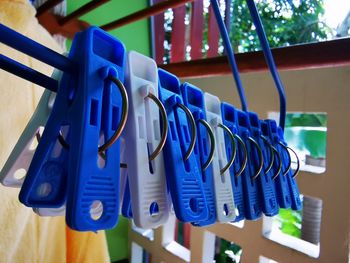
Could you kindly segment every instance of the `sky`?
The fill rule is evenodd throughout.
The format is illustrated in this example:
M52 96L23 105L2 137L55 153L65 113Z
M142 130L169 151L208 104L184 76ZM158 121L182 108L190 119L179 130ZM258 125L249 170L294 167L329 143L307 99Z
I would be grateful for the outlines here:
M324 0L325 6L325 21L328 26L335 29L345 18L347 14L350 10L350 0Z

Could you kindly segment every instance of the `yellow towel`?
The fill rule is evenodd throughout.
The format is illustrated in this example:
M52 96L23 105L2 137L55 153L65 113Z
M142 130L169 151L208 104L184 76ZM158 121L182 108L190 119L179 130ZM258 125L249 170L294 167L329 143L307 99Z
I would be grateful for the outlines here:
M103 230L97 234L91 232L79 233L66 227L64 217L44 218L35 215L32 210L19 203L18 198L19 190L0 186L0 262L28 262L109 262L109 258L105 236ZM32 114L42 93L43 89L0 69L0 167L2 167L21 133ZM60 52L60 48L45 29L40 26L35 17L35 9L30 5L28 0L0 0L0 22L33 39L48 47ZM40 62L1 44L0 45L0 53L6 55L47 75L51 74L52 68Z

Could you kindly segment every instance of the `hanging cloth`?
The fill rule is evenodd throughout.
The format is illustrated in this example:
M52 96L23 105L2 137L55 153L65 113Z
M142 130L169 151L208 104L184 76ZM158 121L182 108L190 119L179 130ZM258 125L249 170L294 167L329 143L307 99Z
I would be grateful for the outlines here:
M87 232L77 232L70 229L66 226L64 217L39 217L30 209L19 203L18 198L19 189L0 186L0 198L1 202L0 211L0 256L1 262L85 262L110 262L107 247L104 230L97 233ZM1 168L4 164L22 131L29 120L41 96L43 89L29 82L1 70L0 75L0 165ZM0 0L0 22L56 51L61 52L60 48L47 31L39 25L35 15L35 10L28 0ZM0 45L0 53L5 54L17 61L48 75L52 73L52 68L40 62L1 44Z

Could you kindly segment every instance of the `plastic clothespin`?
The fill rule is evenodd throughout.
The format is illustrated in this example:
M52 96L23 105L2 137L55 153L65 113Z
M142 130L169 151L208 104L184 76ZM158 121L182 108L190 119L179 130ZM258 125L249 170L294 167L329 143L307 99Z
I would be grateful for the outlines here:
M119 197L119 214L122 214L122 206L124 199L125 190L127 179L127 166L125 160L125 152L126 144L125 140L121 137L120 140L120 161L121 163L120 168L120 172Z
M236 124L238 131L239 136L242 138L246 147L248 154L248 162L246 168L241 175L243 188L245 208L245 218L251 220L255 220L261 217L262 212L261 195L256 178L260 175L261 170L260 166L263 161L256 153L255 150L259 151L259 146L251 136L250 129L250 124L248 116L245 112L236 109L237 117Z
M155 61L137 52L131 51L127 55L126 85L129 101L131 106L129 112L128 119L124 130L122 136L127 144L125 151L125 159L127 166L128 179L131 197L132 211L133 218L136 226L146 229L151 228L155 228L165 223L169 216L167 189L162 149L166 140L167 132L163 126L163 133L161 130L161 122L167 123L166 114L165 110L158 98L158 73ZM162 112L162 117L158 112Z
M236 217L234 223L245 219L245 214L244 195L242 181L242 172L246 169L247 161L247 152L246 147L240 136L238 140L241 144L237 144L237 153L235 159L235 161L230 169L231 181L234 197L236 208ZM223 124L229 128L231 132L237 136L238 132L237 123L237 116L235 107L227 103L222 102L221 107ZM225 135L225 139L227 156L232 156L233 151L229 137L226 133Z
M256 180L258 183L258 187L260 187L261 199L262 209L263 213L267 216L273 216L278 214L279 208L276 198L275 189L273 179L275 176L270 172L274 162L275 150L266 137L263 136L262 133L259 119L257 114L252 112L247 112L250 123L250 134L259 145L261 149L263 156L263 168Z
M126 118L127 110L122 82L124 78L123 72L125 57L125 49L122 43L96 27L92 27L76 35L69 56L70 60L76 65L77 72L72 74L64 73L58 91L52 111L23 185L20 194L20 201L28 206L37 207L59 207L67 200L66 219L68 225L75 230L86 231L95 231L114 227L118 220L119 202L119 156L119 140L114 140ZM69 148L69 159L52 158L52 150L63 126L69 126L69 133L65 140ZM37 191L44 186L50 190L43 193ZM101 161L100 153L105 155L105 160ZM100 147L100 138L106 142Z
M158 69L159 79L159 96L161 101L166 109L169 127L168 134L164 149L164 160L166 172L167 184L170 192L175 213L179 220L185 222L198 222L204 220L208 217L208 210L200 171L196 161L196 157L192 152L196 139L196 129L193 117L187 107L183 105L183 101L181 97L180 83L177 77L166 71Z
M209 125L206 121L206 117L204 105L204 96L202 91L198 88L188 83L184 83L180 86L184 104L192 113L196 122L197 138L194 148L194 154L196 158L197 164L201 171L201 177L204 189L208 210L208 217L204 220L191 223L196 226L205 226L213 224L216 222L215 192L213 182L213 170L211 167L211 162L214 152L215 142L210 142L210 135L214 140L214 135Z
M300 210L302 207L302 203L300 198L300 194L298 188L298 186L296 182L295 177L299 171L299 159L297 155L293 150L288 147L286 141L284 140L284 136L283 131L279 126L277 131L281 145L284 150L282 154L285 157L281 159L285 160L284 161L284 167L290 167L287 174L286 175L287 182L289 187L291 199L291 208L294 210ZM296 155L297 159L297 167L294 173L292 171L291 166L290 168L291 162L291 158L288 151L288 148Z
M15 146L4 166L0 173L1 182L4 186L20 188L22 185L36 149L35 140L40 140L40 129L44 128L52 109L55 98L55 94L49 90L45 90L34 112L32 117L25 128ZM34 212L41 216L60 216L65 214L65 205L59 208L33 208ZM59 82L62 76L62 72L55 69L51 77ZM55 149L56 153L62 151L62 145L56 144ZM19 173L21 177L17 177Z
M233 164L236 153L236 147L235 140L230 130L225 126L223 126L221 108L221 103L218 97L208 93L204 93L205 109L207 120L214 132L216 146L211 167L213 175L213 181L215 192L215 199L217 219L218 222L229 222L234 221L236 214L236 210L229 169ZM230 134L231 142L234 146L234 150L231 157L227 158L226 152L224 132Z
M274 181L276 197L279 207L284 208L291 208L291 197L286 176L284 175L289 172L286 169L286 164L285 157L282 153L281 157L282 159L282 167L281 171ZM270 139L270 143L275 147L280 154L284 151L279 143L280 140L277 129L277 123L273 120L264 120L262 126L263 133L268 133L268 138ZM277 170L277 164L275 164L274 170Z
M1 182L4 186L20 188L22 185L30 164L32 160L36 147L35 146L36 140L38 140L37 133L40 137L40 128L44 128L51 111L55 96L55 94L49 90L45 90L41 98L33 115L20 137L6 162L0 173L0 178Z

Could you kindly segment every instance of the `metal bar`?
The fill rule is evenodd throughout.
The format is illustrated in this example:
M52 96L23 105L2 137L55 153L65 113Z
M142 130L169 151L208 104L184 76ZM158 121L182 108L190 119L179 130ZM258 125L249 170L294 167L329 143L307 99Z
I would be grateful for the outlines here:
M154 5L145 9L136 12L132 14L126 16L104 25L100 26L102 29L108 31L125 25L145 18L158 14L170 8L175 8L179 6L186 4L184 3L195 1L193 0L169 0Z
M209 49L207 52L207 57L217 57L218 55L218 51L219 43L220 33L217 21L216 20L213 8L211 3L209 10L208 29L208 41Z
M78 9L74 11L68 15L62 18L57 22L62 26L72 21L72 20L76 19L98 7L110 1L111 0L93 0L82 6Z
M329 41L271 49L279 70L290 70L314 68L328 67L350 65L350 38L343 38ZM231 74L231 71L226 56L220 56L222 57L194 60L186 62L172 63L165 65L157 65L160 67L180 77L192 77L215 76ZM236 58L238 66L240 72L249 72L266 71L268 68L262 51L251 52L236 54Z
M47 76L35 70L20 63L5 56L1 54L0 55L0 68L17 76L27 80L33 83L43 87L52 91L57 92L58 86L58 81Z
M157 63L163 63L164 47L165 34L164 25L164 15L165 14L161 13L152 17L151 22L152 28L151 28L153 36L152 40L153 50L154 51L153 56ZM161 2L163 2L163 0L154 0L152 4L157 4Z
M39 60L45 63L65 72L73 72L75 69L72 61L68 58L44 46L21 34L7 27L0 23L0 42L21 52Z
M48 1L41 5L37 10L36 16L39 17L41 16L57 5L61 3L64 0L48 0Z
M185 23L186 7L187 6L183 5L173 9L173 14L174 18L172 23L171 44L172 47L171 50L170 62L176 62L183 61L185 58L185 32L186 30Z
M191 59L201 59L202 57L202 45L203 41L204 25L203 4L203 0L197 0L192 3L191 25L190 41L191 49L190 53L191 57Z
M75 34L88 28L90 25L84 21L78 19L74 19L69 22L68 24L61 26L58 22L62 17L55 15L50 12L49 12L38 18L39 23L44 27L53 35L55 34L59 34L70 39L74 38Z

